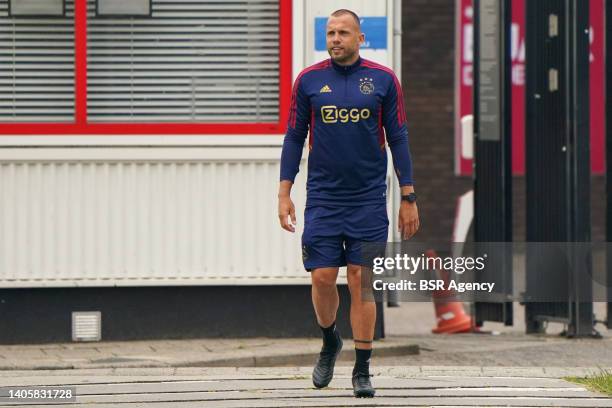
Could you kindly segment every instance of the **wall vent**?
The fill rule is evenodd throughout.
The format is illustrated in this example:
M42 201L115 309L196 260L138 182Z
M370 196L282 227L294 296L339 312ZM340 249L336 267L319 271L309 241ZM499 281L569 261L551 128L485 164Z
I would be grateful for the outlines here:
M101 312L97 311L92 312L72 312L72 341L101 341Z

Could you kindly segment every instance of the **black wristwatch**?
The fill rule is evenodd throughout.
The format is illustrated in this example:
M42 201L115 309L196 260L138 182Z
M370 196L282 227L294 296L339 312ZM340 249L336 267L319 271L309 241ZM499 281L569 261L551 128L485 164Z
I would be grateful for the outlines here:
M406 201L410 203L412 203L416 202L417 198L417 196L414 192L406 195L402 195L401 198L402 201Z

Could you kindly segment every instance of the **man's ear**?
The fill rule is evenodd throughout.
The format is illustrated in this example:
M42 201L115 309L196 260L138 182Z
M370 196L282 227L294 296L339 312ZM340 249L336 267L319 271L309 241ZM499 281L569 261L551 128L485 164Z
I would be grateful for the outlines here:
M360 35L360 45L363 45L365 42L365 33L362 32Z

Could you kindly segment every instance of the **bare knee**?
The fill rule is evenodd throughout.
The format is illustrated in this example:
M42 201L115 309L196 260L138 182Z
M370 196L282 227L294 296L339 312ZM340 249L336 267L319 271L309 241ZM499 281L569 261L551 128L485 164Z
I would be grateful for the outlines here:
M311 272L312 285L320 289L333 289L336 285L337 271L326 269L316 269Z
M351 293L359 293L361 286L361 267L356 265L347 265L347 281L349 289Z

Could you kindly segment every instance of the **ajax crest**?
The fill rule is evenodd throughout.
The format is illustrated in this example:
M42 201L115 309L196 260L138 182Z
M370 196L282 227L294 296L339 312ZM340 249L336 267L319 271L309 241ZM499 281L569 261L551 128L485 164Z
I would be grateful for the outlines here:
M375 88L373 84L373 79L371 78L361 78L360 81L359 88L362 94L368 95L372 93L373 92Z

